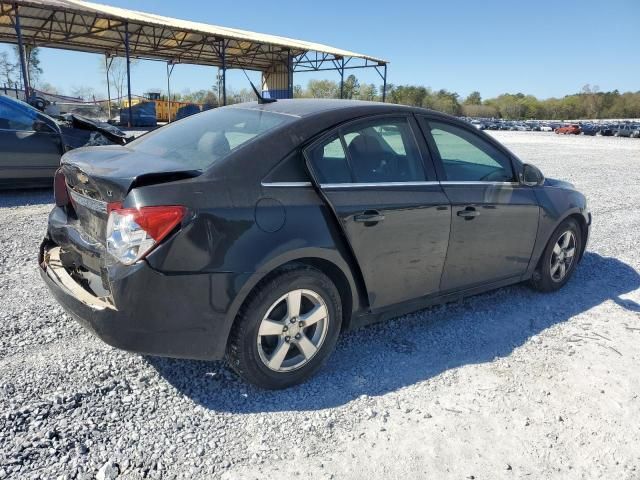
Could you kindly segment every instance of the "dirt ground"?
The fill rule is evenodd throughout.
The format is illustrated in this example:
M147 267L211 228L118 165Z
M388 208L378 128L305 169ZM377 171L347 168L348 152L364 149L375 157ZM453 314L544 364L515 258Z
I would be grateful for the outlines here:
M220 362L195 362L150 358L114 350L84 331L63 313L39 280L35 258L51 204L51 192L0 193L0 385L0 478L94 478L100 468L121 478L330 479L370 480L375 479L640 479L640 140L604 137L573 137L533 132L498 132L493 134L523 159L540 167L547 176L571 181L587 195L594 222L586 254L569 285L554 294L539 294L520 284L442 307L437 307L344 335L325 370L308 383L282 392L264 392L244 385Z

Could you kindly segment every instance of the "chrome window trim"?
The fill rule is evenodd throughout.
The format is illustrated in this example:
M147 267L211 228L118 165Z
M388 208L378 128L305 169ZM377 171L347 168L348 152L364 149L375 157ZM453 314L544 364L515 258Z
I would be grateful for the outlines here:
M15 129L5 128L7 129L4 128L0 129L0 132L10 132L14 133L18 132L25 133L37 133L37 131L33 130Z
M362 188L398 186L437 186L441 183L437 181L410 181L408 182L382 182L360 183L332 183L320 184L320 188Z
M508 185L512 186L519 185L521 184L518 182L509 182L487 181L443 181L439 184L446 185Z
M261 186L266 187L289 188L308 187L312 187L312 182L297 181L299 182L261 182Z
M520 182L496 182L474 181L412 181L408 182L379 182L357 183L326 183L320 184L321 188L341 189L342 188L361 188L384 187L415 186L452 186L456 185L467 186L471 185L494 186L519 186ZM301 181L297 182L261 182L261 186L269 188L294 188L311 187L313 182L306 182Z

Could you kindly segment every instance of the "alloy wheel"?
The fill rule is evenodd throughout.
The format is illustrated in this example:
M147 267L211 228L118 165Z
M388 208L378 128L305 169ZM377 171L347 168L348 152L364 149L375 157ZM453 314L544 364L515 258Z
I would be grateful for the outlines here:
M565 278L571 267L575 257L576 243L576 239L573 231L567 229L559 238L554 246L550 261L550 272L552 280L556 282L560 282Z
M259 326L257 340L258 353L265 366L276 372L285 372L299 369L308 363L320 349L325 339L330 321L328 308L322 297L316 292L306 289L297 289L289 292L282 296L269 307Z

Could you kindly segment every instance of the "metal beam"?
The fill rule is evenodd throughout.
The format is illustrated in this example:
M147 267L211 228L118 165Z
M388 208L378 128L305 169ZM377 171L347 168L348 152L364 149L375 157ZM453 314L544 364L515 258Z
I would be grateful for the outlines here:
M130 56L129 33L129 26L127 22L125 25L125 44L126 62L127 80L128 102L128 127L131 128L132 126L132 101L131 86L130 63Z
M342 58L341 61L339 70L340 74L340 99L344 99L344 69L345 65L344 58Z
M108 113L109 121L112 117L111 104L110 83L110 79L109 74L111 66L113 61L113 57L109 57L106 53L105 55L105 67L107 83L108 103Z
M15 17L15 29L17 37L18 43L18 51L20 59L23 81L23 85L25 93L25 102L29 102L30 92L30 87L29 74L25 54L26 56L25 48L22 36L19 11L17 5L14 5Z
M175 64L170 61L166 63L167 71L167 88L168 96L167 94L168 106L168 123L171 123L171 99L170 80Z
M387 64L385 64L384 67L383 87L382 98L382 102L385 103L386 101L387 78Z
M222 67L221 66L222 72L222 88L223 106L227 106L226 83L226 43L223 39L220 52Z

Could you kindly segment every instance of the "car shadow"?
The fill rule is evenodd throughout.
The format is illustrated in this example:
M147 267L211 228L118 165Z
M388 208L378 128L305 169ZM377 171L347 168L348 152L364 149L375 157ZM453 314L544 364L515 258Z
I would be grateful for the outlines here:
M423 381L460 366L488 362L500 357L505 357L539 333L609 300L631 311L640 311L640 305L620 296L640 288L640 276L636 270L619 260L587 252L571 281L560 291L548 294L538 293L522 285L508 287L451 304L431 308L386 322L344 334L325 368L305 384L282 391L264 391L248 385L238 378L221 362L192 361L150 357L145 358L173 387L207 409L218 411L245 413L272 411L308 411L340 406L362 395L377 396Z
M53 188L39 188L37 189L27 189L17 190L19 189L3 190L0 191L0 208L16 207L51 204L54 204Z

